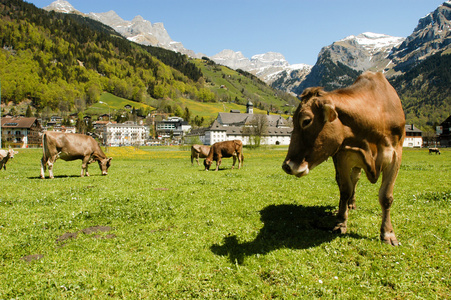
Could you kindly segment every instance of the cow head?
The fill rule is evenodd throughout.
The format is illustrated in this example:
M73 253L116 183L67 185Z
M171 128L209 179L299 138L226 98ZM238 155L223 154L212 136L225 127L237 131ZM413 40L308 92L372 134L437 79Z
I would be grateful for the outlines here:
M14 151L13 149L9 149L7 154L11 159L14 158L14 155L19 153L17 152L19 151Z
M213 161L207 158L204 160L204 162L205 170L208 171L211 166L212 162Z
M107 175L108 168L110 167L111 163L112 157L108 158L106 158L98 160L98 162L100 169L102 173L102 175Z
M305 89L301 96L301 102L296 111L293 118L293 130L289 147L288 152L282 167L286 173L300 177L308 174L310 170L324 161L330 156L336 153L342 141L341 124L338 118L338 114L332 101L327 97L327 93L321 88L316 87Z

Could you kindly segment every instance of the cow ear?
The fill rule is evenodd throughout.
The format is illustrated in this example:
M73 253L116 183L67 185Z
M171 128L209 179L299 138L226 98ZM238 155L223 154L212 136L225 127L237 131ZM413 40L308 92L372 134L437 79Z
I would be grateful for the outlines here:
M333 122L336 118L337 120L338 114L336 110L335 111L335 106L331 103L327 103L323 106L325 118L325 122Z

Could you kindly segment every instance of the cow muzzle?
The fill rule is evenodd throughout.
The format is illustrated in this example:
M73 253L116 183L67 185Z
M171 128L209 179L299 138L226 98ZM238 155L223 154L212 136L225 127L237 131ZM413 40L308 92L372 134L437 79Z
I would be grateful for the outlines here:
M310 172L309 171L308 163L304 161L303 163L299 164L296 163L290 160L287 160L283 162L282 168L286 173L290 175L294 175L297 177L301 177L306 175Z

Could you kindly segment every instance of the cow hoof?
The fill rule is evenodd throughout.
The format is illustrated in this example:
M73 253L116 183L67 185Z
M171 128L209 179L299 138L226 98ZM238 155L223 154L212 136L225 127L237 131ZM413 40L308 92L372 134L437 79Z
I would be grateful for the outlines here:
M348 205L348 209L353 210L357 209L356 208L356 204L354 203L355 204L350 204Z
M381 241L386 244L394 246L400 246L400 244L396 238L396 236L392 233L390 234L386 234L385 236L381 235Z
M332 232L338 234L345 234L347 230L347 227L341 223L337 224L333 229Z

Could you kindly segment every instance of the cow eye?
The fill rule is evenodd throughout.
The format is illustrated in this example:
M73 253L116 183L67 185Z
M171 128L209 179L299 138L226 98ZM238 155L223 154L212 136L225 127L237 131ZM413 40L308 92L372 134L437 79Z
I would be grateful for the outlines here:
M306 118L302 120L301 124L301 128L303 128L303 129L307 127L311 124L312 120L311 118Z

